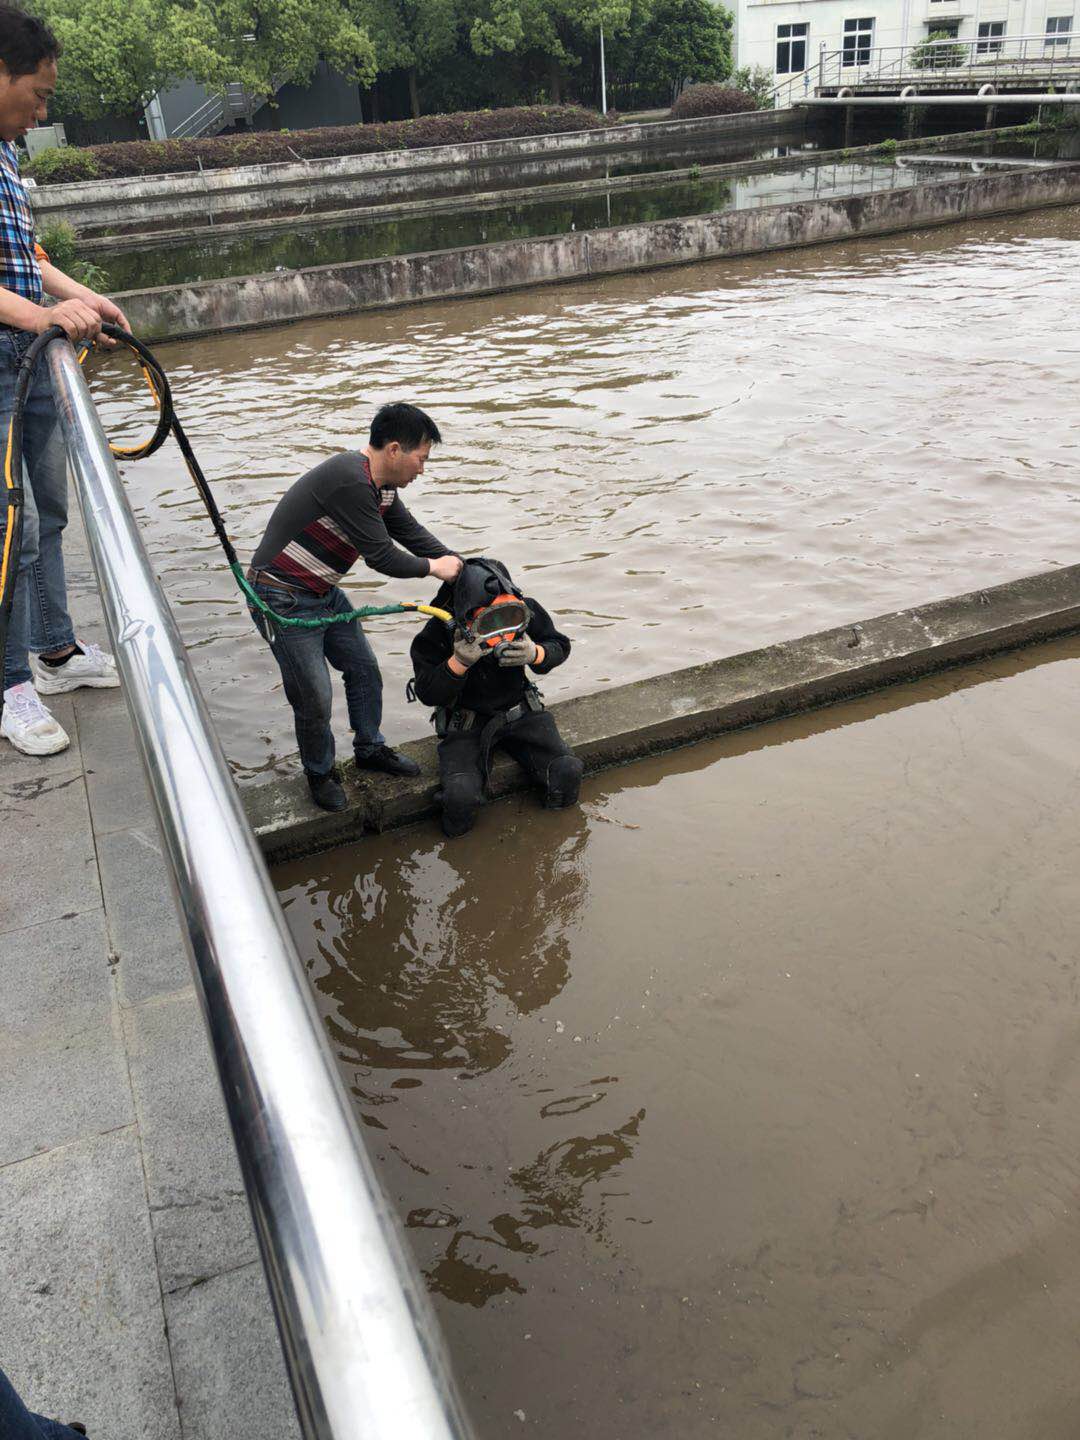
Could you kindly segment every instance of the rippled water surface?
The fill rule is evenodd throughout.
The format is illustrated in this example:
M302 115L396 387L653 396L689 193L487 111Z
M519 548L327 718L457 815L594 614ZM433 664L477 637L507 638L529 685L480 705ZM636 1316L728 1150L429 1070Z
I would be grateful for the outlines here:
M211 477L241 555L251 555L275 500L294 478L330 452L362 443L373 409L387 399L412 398L434 414L446 438L426 476L408 492L413 511L452 547L501 557L574 639L573 661L544 684L549 698L588 691L1077 559L1078 340L1072 319L1080 299L1080 210L1063 209L971 226L460 302L444 303L162 347L180 413ZM271 657L251 628L173 447L124 471L157 567L177 613L230 756L241 776L294 765L291 720ZM387 681L387 734L397 740L425 732L427 715L403 702L412 621L394 618L370 626ZM145 415L142 378L117 362L98 362L95 387L114 436L124 416ZM360 570L354 592L365 603L430 595Z
M1080 704L1080 642L1072 640L710 743L587 781L580 810L550 814L525 797L494 807L465 839L445 843L431 824L279 870L276 880L379 1172L430 1286L480 1440L517 1436L703 1440L1072 1440L1080 1431L1075 1342L1080 1324L1080 1040L1076 959L1079 773L1072 717Z

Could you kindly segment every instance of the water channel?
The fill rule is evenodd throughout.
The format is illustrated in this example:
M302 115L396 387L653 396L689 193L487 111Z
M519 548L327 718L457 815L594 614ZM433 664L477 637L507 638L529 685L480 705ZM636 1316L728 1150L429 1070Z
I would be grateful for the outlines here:
M279 870L276 881L379 1170L429 1282L481 1440L525 1434L605 1440L826 1437L830 1440L1064 1440L1080 1432L1074 1345L1080 1318L1080 1045L1077 961L1080 771L1071 719L1080 704L1080 641L1071 640L690 749L587 781L579 810L552 815L524 799L496 806L467 838L449 843L424 826Z
M369 259L696 215L872 193L982 173L989 161L975 153L968 158L958 155L943 163L920 155L876 162L808 162L804 169L671 180L663 179L631 188L598 189L592 193L552 199L541 186L516 203L457 201L458 209L382 217L369 209L364 220L313 227L293 220L271 230L117 250L91 246L86 254L107 271L111 290L119 291Z
M276 881L380 1173L430 1285L480 1439L587 1434L598 1440L824 1437L834 1440L1065 1440L1080 1429L1073 1337L1080 1319L1077 1226L1080 1084L1076 1019L1077 785L1072 717L1080 703L1080 641L1066 641L589 779L579 809L552 815L524 797L492 809L471 836L449 844L428 825L279 870ZM1080 209L1067 209L900 237L162 347L180 408L245 556L284 486L323 455L358 442L376 404L405 395L433 411L447 440L409 502L430 527L466 552L500 554L575 640L573 660L545 686L552 699L1077 560L1075 381L1080 344L1063 320L1080 300ZM292 769L294 745L274 666L247 621L174 454L126 468L131 492L239 777ZM387 677L387 730L397 740L426 728L402 697L411 622L387 619L370 627ZM141 377L102 363L93 382L114 435L141 402ZM353 593L376 603L402 590L362 572Z
M249 557L283 488L321 457L364 441L366 422L380 401L409 396L432 410L446 439L409 502L428 526L463 552L497 554L553 612L575 641L574 660L545 684L553 700L1077 560L1077 419L1068 401L1080 344L1063 320L1080 303L1080 210L1064 209L942 230L515 294L377 313L162 347L180 412L212 481L241 555ZM173 446L124 470L130 493L238 777L290 772L296 763L291 721L270 656L251 627ZM386 679L386 732L396 740L427 732L427 716L403 699L412 621L392 618L371 624ZM143 377L124 361L95 360L92 381L113 436L141 434L147 411ZM413 596L363 570L351 590L366 604Z

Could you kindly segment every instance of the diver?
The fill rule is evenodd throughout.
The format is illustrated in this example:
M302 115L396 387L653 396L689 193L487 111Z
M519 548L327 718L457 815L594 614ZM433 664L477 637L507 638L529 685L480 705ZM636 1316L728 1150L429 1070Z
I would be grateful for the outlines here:
M485 798L493 749L501 745L542 789L546 808L563 808L577 803L584 763L568 749L527 670L545 675L568 659L571 641L556 630L550 616L535 599L523 596L500 561L475 557L466 560L456 581L442 585L432 604L453 613L453 624L433 617L415 637L410 650L414 674L407 694L434 708L441 787L441 828L451 838L469 831Z
M372 421L367 447L328 458L294 483L275 507L247 575L257 595L281 616L319 621L355 608L337 584L359 558L379 573L401 579L433 576L446 583L457 577L463 562L410 515L398 493L423 473L432 445L442 439L433 419L412 404L383 405ZM314 802L330 812L343 809L348 801L334 768L335 744L330 724L332 692L327 663L342 673L357 767L400 776L418 776L419 766L387 745L382 734L382 680L377 661L358 619L321 626L273 629L252 609L253 618L279 663L286 695L293 709L300 756Z

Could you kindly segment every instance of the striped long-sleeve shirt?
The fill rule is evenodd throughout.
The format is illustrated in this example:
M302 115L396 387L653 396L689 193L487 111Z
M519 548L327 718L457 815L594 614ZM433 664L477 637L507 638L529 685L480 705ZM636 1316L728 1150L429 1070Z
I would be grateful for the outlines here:
M320 595L339 582L359 558L379 573L398 578L420 578L429 574L428 560L451 552L413 518L394 490L374 486L366 456L359 452L343 452L319 464L293 484L276 506L252 562L253 566Z

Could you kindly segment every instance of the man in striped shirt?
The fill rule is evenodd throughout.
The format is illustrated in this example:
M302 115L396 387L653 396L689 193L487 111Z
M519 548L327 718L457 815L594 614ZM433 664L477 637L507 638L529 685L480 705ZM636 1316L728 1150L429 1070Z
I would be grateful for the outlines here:
M366 448L338 454L319 464L298 480L279 501L253 558L249 578L257 592L275 612L290 618L320 618L356 609L337 585L359 558L377 572L399 579L455 580L463 562L411 516L398 494L422 474L432 446L442 439L433 419L412 404L384 405L373 420ZM314 801L324 809L342 810L347 800L334 772L335 743L331 729L332 688L327 663L342 673L356 761L360 768L407 776L419 774L417 765L389 747L381 734L382 682L377 661L358 620L315 628L271 627L270 646L281 670L286 696L293 708L300 756Z
M68 611L62 545L68 505L66 457L57 433L57 417L47 365L38 365L24 409L24 455L26 467L22 546L3 662L4 703L0 731L20 752L44 756L67 748L68 735L38 698L40 694L59 694L82 686L113 687L119 684L114 659L96 645L77 642ZM57 81L58 41L39 19L0 2L0 440L7 433L20 364L35 335L56 324L74 341L96 339L103 320L130 328L119 306L58 270L36 246L32 210L18 167L15 142L44 119ZM46 307L45 294L60 302Z

